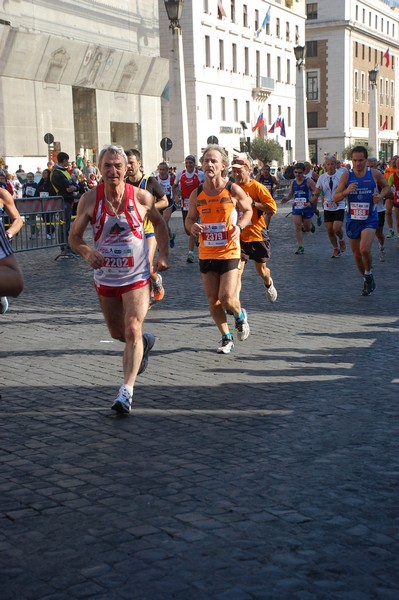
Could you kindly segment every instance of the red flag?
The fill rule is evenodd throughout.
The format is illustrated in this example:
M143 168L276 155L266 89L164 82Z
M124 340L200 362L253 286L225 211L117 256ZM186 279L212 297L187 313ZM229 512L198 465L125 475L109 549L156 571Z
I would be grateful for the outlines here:
M390 65L390 54L389 47L384 54L383 56L385 60L385 67L389 67Z
M254 132L261 127L265 125L264 124L263 111L262 111L259 116L256 123L252 128L253 133Z
M379 129L379 131L381 131L386 130L388 125L387 120L386 118L384 122L382 125Z

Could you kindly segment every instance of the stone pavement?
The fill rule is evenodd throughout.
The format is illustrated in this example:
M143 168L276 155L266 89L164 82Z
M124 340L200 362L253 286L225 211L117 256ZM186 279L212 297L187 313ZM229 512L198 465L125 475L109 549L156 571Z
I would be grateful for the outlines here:
M1 384L0 587L2 600L126 599L131 600L399 600L398 305L398 241L387 240L387 262L375 261L376 290L370 297L360 297L362 283L350 252L333 261L323 226L305 237L305 256L295 256L292 223L285 206L272 221L272 272L279 296L275 305L268 304L252 264L246 269L242 296L253 334L229 356L215 354L220 337L208 314L197 265L186 264L186 242L179 215L174 215L173 226L178 230L177 245L171 252L171 270L164 275L166 298L149 312L146 328L158 337L147 369L136 384L133 414L120 418L109 409L121 381L121 344L110 339L99 311L90 270L82 260L54 260L56 249L17 254L25 274L26 289L19 299L11 300L9 313L0 319Z

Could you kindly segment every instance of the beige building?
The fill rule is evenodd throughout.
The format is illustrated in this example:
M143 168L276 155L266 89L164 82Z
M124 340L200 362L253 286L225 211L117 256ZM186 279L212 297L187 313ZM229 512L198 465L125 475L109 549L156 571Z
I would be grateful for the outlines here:
M1 2L0 27L0 155L13 170L21 162L25 168L35 168L38 163L45 166L48 147L43 139L46 132L54 135L55 149L61 149L74 158L77 153L82 152L95 161L101 148L112 141L127 147L136 147L142 150L145 164L153 168L160 154L161 126L161 96L168 79L168 62L159 55L158 0L65 0L61 1L31 0L10 0Z
M354 143L368 144L372 133L370 118L370 106L371 96L369 82L369 72L377 67L377 106L378 148L372 147L372 154L388 159L398 151L399 108L398 79L399 41L399 9L391 8L390 3L379 0L320 0L316 2L306 2L306 79L308 130L310 154L317 162L322 162L325 155L336 153L341 158L343 148Z

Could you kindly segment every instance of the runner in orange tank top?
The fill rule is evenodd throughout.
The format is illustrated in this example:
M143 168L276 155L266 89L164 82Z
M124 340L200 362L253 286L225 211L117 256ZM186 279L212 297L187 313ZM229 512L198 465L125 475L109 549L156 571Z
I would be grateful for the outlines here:
M252 214L251 200L236 184L228 182L225 174L229 161L224 149L217 145L212 144L206 148L201 159L205 180L199 187L191 193L188 212L185 223L185 228L188 235L199 236L199 261L204 290L207 296L211 315L222 336L222 343L216 352L226 354L234 348L234 342L227 323L226 311L234 315L238 339L244 341L250 334L246 311L242 307L236 293L238 281L238 268L240 260L240 233L251 222ZM238 217L236 206L240 213Z

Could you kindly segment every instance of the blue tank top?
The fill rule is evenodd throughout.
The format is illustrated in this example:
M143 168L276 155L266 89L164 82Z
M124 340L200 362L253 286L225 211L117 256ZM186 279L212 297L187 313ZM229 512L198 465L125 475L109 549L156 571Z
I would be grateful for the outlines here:
M349 173L347 184L348 185L354 182L358 184L356 191L350 193L347 197L348 211L347 220L366 221L376 218L374 214L377 209L373 199L373 195L376 191L377 187L370 168L368 167L364 177L357 177L352 170Z
M296 214L297 211L305 211L310 209L310 207L305 207L304 203L308 203L311 195L311 191L307 184L306 178L302 183L298 184L295 179L292 183L292 191L294 196L293 199L293 214Z

